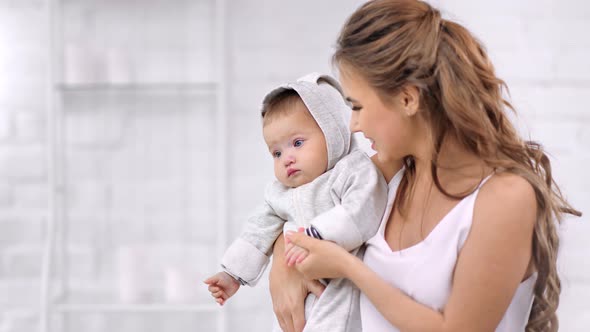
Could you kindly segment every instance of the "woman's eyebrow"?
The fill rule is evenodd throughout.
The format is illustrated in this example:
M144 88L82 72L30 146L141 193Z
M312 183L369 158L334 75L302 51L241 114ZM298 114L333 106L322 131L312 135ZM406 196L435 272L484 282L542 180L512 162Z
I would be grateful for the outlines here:
M345 100L352 103L358 103L358 101L350 97L346 97Z

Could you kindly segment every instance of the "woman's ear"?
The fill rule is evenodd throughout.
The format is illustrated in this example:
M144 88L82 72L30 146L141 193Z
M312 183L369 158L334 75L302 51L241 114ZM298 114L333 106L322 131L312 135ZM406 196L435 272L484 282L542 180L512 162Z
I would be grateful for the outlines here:
M420 104L420 95L419 91L417 87L412 85L407 85L403 87L400 95L403 108L406 115L410 117L415 115L418 112Z

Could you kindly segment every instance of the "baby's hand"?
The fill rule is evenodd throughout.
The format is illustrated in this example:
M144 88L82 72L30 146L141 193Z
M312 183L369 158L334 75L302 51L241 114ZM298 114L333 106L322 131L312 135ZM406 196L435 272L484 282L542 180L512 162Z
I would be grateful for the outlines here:
M286 262L288 266L292 266L302 261L309 255L309 251L305 249L295 245L290 242L285 235L285 250ZM297 232L305 234L305 230L303 227L299 227Z
M291 243L289 243L286 248L285 253L286 258L286 262L288 266L292 266L303 261L309 254L308 250L295 245Z
M219 272L205 280L204 283L209 285L208 289L216 300L219 305L224 305L227 299L234 295L238 290L241 284L228 274L225 272Z

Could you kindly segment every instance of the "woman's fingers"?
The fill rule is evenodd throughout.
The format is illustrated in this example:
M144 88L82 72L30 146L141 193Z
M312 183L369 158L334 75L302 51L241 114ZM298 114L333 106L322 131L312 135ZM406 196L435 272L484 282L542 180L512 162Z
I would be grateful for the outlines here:
M277 318L282 331L285 332L295 332L293 323L290 311L284 309L282 310L275 310L275 315Z
M281 331L288 331L286 327L286 325L284 321L281 316L279 316L275 311L275 315L277 318L278 322L281 329Z
M307 283L307 287L309 291L319 298L322 294L326 287L327 286L325 286L317 280L308 280Z
M273 308L278 321L281 328L284 332L302 332L306 322L305 319L304 306L304 302L297 298L286 298L287 301L282 303L279 307L275 307Z
M305 285L305 281L295 269L287 267L286 252L292 250L293 245L290 243L286 245L286 241L276 241L273 249L274 257L269 278L269 284L273 305L273 309L278 322L282 330L286 332L301 332L305 326L304 305L304 301L307 294Z
M305 320L304 306L300 306L293 314L292 320L293 320L294 331L297 332L302 332L305 326L306 321Z

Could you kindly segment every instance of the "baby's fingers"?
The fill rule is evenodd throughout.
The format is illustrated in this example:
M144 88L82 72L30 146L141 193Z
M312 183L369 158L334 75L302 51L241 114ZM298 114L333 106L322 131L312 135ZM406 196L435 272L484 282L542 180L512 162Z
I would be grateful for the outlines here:
M295 246L291 252L287 259L287 263L289 267L293 265L297 262L299 262L304 258L306 257L308 252L305 249Z
M287 255L287 253L293 249L294 245L295 244L289 243L285 245L285 250L284 248L285 252L284 250L285 255Z
M309 251L302 249L303 250L298 256L296 260L296 263L300 263L309 255Z
M300 247L294 246L293 245L286 253L286 259L285 259L288 266L292 266L293 264L296 260L300 253L302 249Z
M297 247L290 243L285 248L285 253L286 262L288 262L289 257L291 257L296 251Z
M226 301L229 297L224 291L221 290L216 292L211 293L211 294L215 299L216 302L221 305L224 305Z
M225 298L225 299L227 298L227 294L225 294L225 292L221 290L220 291L214 292L211 293L212 296L217 299L218 298Z

